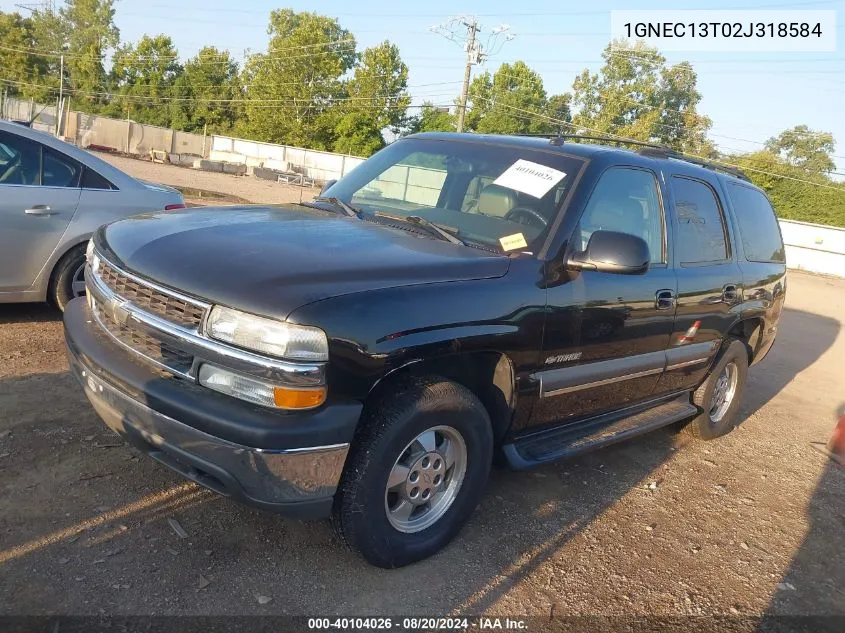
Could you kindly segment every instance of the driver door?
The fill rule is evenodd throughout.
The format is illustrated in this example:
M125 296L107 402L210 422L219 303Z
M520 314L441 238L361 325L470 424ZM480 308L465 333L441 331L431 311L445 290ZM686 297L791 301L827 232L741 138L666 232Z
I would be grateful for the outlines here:
M650 269L643 275L626 275L586 270L564 277L562 283L548 288L548 310L541 357L542 397L535 408L534 424L546 424L573 421L647 400L653 392L664 370L666 352L674 326L677 280L668 255L669 240L657 176L649 170L630 167L612 167L602 174L584 208L572 239L574 250L583 250L594 231L605 230L632 234L645 240L650 250Z
M76 211L80 196L79 179L81 167L70 159L32 140L8 132L0 131L0 291L21 291L31 287L59 242Z

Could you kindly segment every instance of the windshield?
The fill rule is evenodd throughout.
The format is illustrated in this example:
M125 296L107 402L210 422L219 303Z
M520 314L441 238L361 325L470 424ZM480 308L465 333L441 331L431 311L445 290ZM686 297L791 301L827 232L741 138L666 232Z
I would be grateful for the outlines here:
M461 238L506 250L531 249L531 244L546 233L584 161L565 154L459 140L409 139L398 140L360 165L324 193L350 204L365 214L386 213L402 217L417 216L441 226L457 229Z

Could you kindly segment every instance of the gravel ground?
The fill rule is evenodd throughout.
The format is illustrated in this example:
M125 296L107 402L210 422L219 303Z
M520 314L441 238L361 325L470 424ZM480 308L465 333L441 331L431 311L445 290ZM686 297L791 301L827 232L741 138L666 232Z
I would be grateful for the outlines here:
M404 569L388 571L370 567L339 545L327 522L302 523L245 508L198 488L145 457L138 458L100 422L67 371L60 319L45 306L0 305L0 614L448 614L547 615L582 614L837 614L845 617L845 472L811 446L828 439L845 400L845 281L792 273L779 339L768 358L751 371L738 430L712 443L695 442L668 429L576 459L523 473L496 471L480 506L456 541L435 557ZM172 518L188 533L181 539L169 522Z
M104 153L93 152L99 157L134 177L181 188L191 188L232 195L252 203L273 204L295 202L312 199L318 193L318 189L289 186L249 176L237 176L220 173L203 171ZM220 204L220 201L194 199L193 201L208 204Z

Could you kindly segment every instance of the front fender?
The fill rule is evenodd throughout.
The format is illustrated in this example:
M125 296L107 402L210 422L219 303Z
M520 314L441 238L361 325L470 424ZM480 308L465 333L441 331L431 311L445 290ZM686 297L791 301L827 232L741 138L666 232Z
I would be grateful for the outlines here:
M448 357L457 354L488 352L503 354L509 358L517 381L536 370L545 316L545 291L536 283L537 275L528 273L529 267L515 267L503 278L428 284L376 290L341 296L312 303L295 310L288 318L293 322L321 327L329 337L330 357L328 369L329 392L340 397L364 400L380 379L410 363Z

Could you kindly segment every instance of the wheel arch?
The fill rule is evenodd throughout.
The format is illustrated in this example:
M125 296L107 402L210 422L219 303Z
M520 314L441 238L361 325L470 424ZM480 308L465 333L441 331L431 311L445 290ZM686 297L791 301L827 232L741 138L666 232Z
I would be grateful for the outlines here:
M753 363L759 350L762 339L763 326L764 322L761 316L752 316L741 320L734 324L728 333L728 337L738 339L745 343L747 349L749 366Z
M388 372L375 383L368 393L365 402L365 406L385 396L393 383L405 376L427 376L436 375L457 382L473 392L485 408L490 418L495 441L499 442L508 430L516 404L516 379L512 361L505 353L494 351L475 351L442 356L434 358L410 360Z

